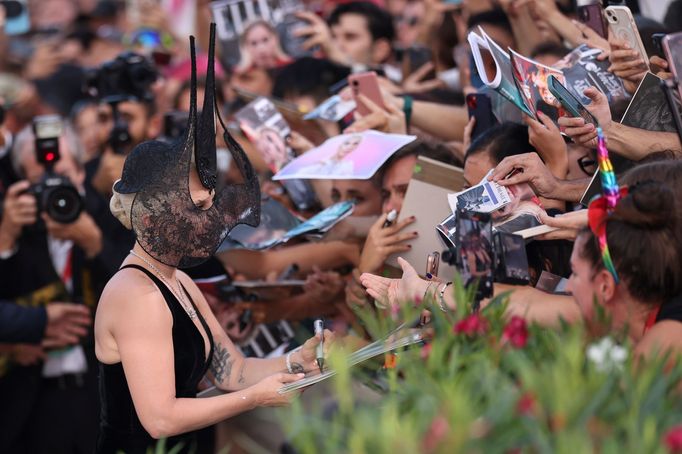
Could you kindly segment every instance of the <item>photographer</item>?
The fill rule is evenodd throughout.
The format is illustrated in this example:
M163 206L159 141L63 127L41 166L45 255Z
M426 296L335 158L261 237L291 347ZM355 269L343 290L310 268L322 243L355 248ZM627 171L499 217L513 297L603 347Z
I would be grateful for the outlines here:
M85 260L94 258L101 250L101 233L90 215L83 210L82 185L84 174L79 162L80 148L73 130L62 127L59 117L50 116L34 118L34 132L28 127L17 135L10 157L14 170L22 180L9 187L5 197L0 232L0 273L5 283L0 290L0 298L14 300L21 306L46 307L48 315L55 302L84 300L88 289L88 276L83 273ZM0 413L0 423L3 429L0 439L0 452L65 452L77 445L82 452L93 449L97 405L92 342L78 343L78 337L85 334L84 325L89 326L88 309L80 307L85 319L75 323L77 335L68 342L33 345L15 344L3 352L7 367L0 372L0 399L3 403ZM67 405L74 417L62 418ZM59 351L53 348L60 345L69 345Z
M112 184L121 177L123 166L126 156L137 144L158 136L160 129L160 118L156 113L152 85L156 79L157 73L153 65L141 56L131 53L123 53L113 60L104 64L91 75L90 92L98 99L98 118L100 125L101 139L105 144L102 154L86 163L84 185L86 196L86 209L92 216L102 233L102 247L95 261L91 262L91 270L94 286L94 299L98 299L104 285L116 271L134 243L134 235L113 218L109 209Z

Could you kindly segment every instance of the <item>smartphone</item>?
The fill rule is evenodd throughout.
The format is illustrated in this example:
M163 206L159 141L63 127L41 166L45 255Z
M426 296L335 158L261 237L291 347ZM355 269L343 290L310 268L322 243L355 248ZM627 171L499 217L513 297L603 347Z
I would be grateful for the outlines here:
M494 235L495 265L495 270L494 281L500 283L516 285L527 285L530 281L530 275L526 249L525 240L522 236L510 233L498 231Z
M369 72L359 73L348 76L348 80L357 105L356 109L363 116L370 114L371 110L366 106L357 98L361 94L365 96L380 107L385 109L385 104L384 104L379 85L377 75L373 70Z
M458 210L457 215L456 247L457 255L457 267L464 285L468 288L472 285L476 287L476 294L475 298L477 302L492 296L495 261L493 246L492 221L490 214L480 213L462 210Z
M572 117L579 117L584 119L586 124L590 123L597 127L598 123L597 119L584 107L576 97L572 94L551 74L548 78L548 88L551 93L561 104Z
M472 142L483 133L498 123L496 118L493 113L491 100L488 95L476 93L477 94L470 94L466 96L466 102L469 118L474 117L476 120L474 128L471 134L471 140Z
M295 36L295 32L300 29L311 25L306 21L297 17L294 13L290 13L285 16L283 21L275 27L276 29L285 52L295 59L308 56L312 56L319 46L311 49L306 49L302 46L307 40L308 36Z
M18 35L26 33L30 30L30 20L27 2L27 0L2 0L0 3L5 10L5 15L6 17L4 30L6 35Z
M666 35L662 40L662 45L665 57L668 62L670 70L674 77L680 97L682 98L682 32Z
M664 33L655 33L651 35L653 47L656 55L662 58L665 58L665 53L663 47L663 39L667 35Z
M638 51L648 67L649 63L649 59L636 25L632 14L629 8L625 6L610 6L605 9L605 15L608 22L611 33L616 37L625 41L629 44L631 48Z
M438 276L439 265L440 259L440 253L435 251L427 255L427 260L426 264L425 273L427 276L430 275L435 277Z
M608 27L604 17L602 7L598 1L592 4L580 6L577 7L577 16L579 21L592 29L603 38L608 40Z
M430 48L415 45L402 49L400 57L401 65L405 77L413 73L432 60L432 52ZM428 80L435 77L435 72L432 71L423 78Z

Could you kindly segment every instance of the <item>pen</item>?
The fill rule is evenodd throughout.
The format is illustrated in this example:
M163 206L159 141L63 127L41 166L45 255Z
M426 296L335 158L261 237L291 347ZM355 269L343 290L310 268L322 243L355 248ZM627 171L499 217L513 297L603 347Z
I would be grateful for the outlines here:
M394 209L389 212L385 221L382 227L385 228L390 226L396 220L397 216L397 211Z
M323 372L324 360L324 323L322 319L316 319L314 322L314 327L315 335L320 337L320 341L317 346L316 355L316 360L319 367L321 373Z

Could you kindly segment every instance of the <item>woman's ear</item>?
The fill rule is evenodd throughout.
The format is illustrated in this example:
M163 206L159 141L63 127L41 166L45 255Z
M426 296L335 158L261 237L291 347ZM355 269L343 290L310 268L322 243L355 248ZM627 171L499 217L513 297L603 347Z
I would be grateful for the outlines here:
M617 284L612 274L607 269L600 269L595 276L594 281L595 287L595 292L602 303L608 305L612 303L617 289Z

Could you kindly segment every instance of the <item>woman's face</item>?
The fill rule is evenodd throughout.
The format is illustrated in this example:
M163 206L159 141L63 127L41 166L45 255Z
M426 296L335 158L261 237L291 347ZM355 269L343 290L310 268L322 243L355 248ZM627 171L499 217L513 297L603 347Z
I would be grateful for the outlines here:
M277 38L265 25L254 25L247 33L245 41L245 49L250 55L255 66L261 68L274 68L277 64L277 49L278 45Z
M362 140L362 135L355 135L346 139L338 148L334 159L339 161L344 159L347 155L354 151L360 144Z
M259 135L257 143L257 148L263 155L269 167L274 171L278 171L285 163L287 159L287 149L281 137L276 131L269 129L263 129Z
M335 203L346 201L355 200L356 204L352 216L371 216L380 214L382 201L381 194L377 187L371 181L363 180L332 180L331 200Z
M586 235L582 234L576 239L570 260L571 269L572 273L568 281L566 289L570 292L587 320L592 320L594 313L595 297L599 295L598 288L598 284L595 279L595 271L592 263L581 255L586 241ZM600 305L604 301L598 301Z

